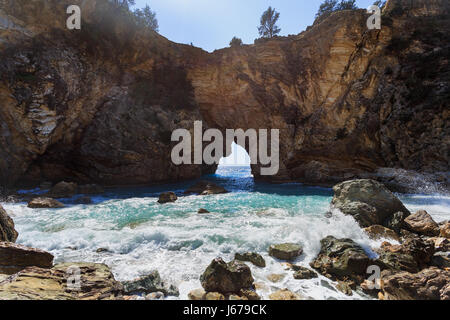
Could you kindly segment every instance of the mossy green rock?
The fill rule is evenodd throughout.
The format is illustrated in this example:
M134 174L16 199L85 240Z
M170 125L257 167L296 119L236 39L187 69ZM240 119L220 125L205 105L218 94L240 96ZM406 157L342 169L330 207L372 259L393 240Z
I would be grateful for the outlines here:
M269 255L278 259L283 260L287 260L289 261L294 259L302 254L303 250L301 246L297 244L291 243L282 243L284 244L279 244L271 245L269 248Z

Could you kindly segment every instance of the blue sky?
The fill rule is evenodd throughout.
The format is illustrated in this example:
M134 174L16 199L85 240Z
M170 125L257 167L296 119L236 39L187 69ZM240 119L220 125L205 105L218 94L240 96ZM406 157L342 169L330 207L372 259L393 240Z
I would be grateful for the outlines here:
M196 46L209 51L226 47L234 35L241 38L244 43L251 44L258 36L257 28L261 14L270 6L275 7L280 14L280 19L278 25L282 28L281 35L297 34L313 23L315 14L323 0L188 0L136 0L136 7L143 7L147 4L157 13L160 29L160 34L175 42L188 44L192 43ZM357 5L362 8L366 8L376 0L356 0Z

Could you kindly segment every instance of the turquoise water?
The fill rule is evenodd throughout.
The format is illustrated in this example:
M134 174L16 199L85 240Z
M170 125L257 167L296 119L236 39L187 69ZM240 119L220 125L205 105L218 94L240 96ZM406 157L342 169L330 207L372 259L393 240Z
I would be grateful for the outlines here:
M155 269L159 271L163 279L180 287L181 298L186 298L189 291L200 287L199 277L213 258L220 256L230 261L236 252L255 251L263 255L267 263L267 268L260 268L250 265L255 279L260 285L259 294L265 298L276 289L287 288L311 299L367 299L364 295L357 293L352 297L348 297L337 291L333 282L323 277L310 280L295 280L280 262L266 255L269 244L285 242L298 242L304 247L304 254L294 262L306 266L319 252L321 239L329 235L352 238L363 246L370 255L374 255L370 248L380 245L382 241L372 241L366 236L353 219L334 211L330 219L326 215L333 194L331 189L303 186L299 184L285 184L277 185L261 183L255 184L248 168L226 168L220 168L215 175L204 177L223 186L229 190L228 194L206 196L184 196L182 192L194 182L142 188L115 189L93 199L93 205L75 205L75 199L62 199L68 206L62 209L30 209L24 204L2 204L12 216L20 233L18 243L51 251L55 256L55 262L65 262L88 261L105 263L111 267L118 280L129 280ZM408 195L400 197L410 210L427 209L438 222L450 218L450 197L438 195ZM175 191L179 196L178 202L162 205L156 202L160 191ZM267 276L274 273L284 275L284 279L277 283L267 281ZM198 208L206 208L211 214L197 215ZM109 252L97 253L97 248L107 248Z

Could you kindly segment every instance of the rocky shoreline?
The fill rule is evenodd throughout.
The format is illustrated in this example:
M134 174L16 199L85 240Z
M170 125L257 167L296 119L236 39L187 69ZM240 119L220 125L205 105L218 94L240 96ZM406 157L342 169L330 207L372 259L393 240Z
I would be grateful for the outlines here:
M357 292L383 300L450 300L450 225L448 221L437 224L426 211L409 212L397 197L382 184L374 180L363 179L347 181L334 186L334 196L331 203L332 212L337 209L346 215L352 216L364 230L370 238L387 240L379 247L370 249L374 255L368 255L367 250L351 239L340 239L330 236L323 238L320 242L320 251L308 268L291 263L303 254L302 243L276 243L268 248L269 257L283 265L286 270L294 271L293 276L297 281L316 278L320 275L332 280L336 289L349 296ZM0 299L80 299L84 300L123 299L127 300L160 299L179 295L178 289L162 280L157 270L135 280L118 282L107 265L94 263L65 263L53 265L53 256L48 252L15 244L18 235L13 222L4 209L0 207ZM234 261L226 262L217 256L199 277L202 288L191 291L187 297L193 300L260 300L261 283L255 282L248 264L261 269L266 268L266 260L257 252L236 252ZM81 187L64 181L50 188L47 196L72 196L82 191L86 194L102 193L102 189L97 186ZM226 192L221 186L201 181L187 190L186 194L195 193L199 195L218 194ZM300 300L306 298L297 293L283 289L269 294L269 300ZM162 204L178 200L170 192L161 194L159 202ZM82 284L80 288L70 286L75 278ZM275 274L270 277L274 283L284 276ZM379 277L370 278L374 269L380 272ZM51 204L56 199L49 198L49 208L58 208ZM29 199L29 203L33 203L35 199Z

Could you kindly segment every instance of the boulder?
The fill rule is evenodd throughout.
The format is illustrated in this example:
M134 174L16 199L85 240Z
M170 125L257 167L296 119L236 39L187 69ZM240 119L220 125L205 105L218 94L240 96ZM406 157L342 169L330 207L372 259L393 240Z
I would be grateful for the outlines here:
M265 267L266 265L266 263L264 259L260 254L253 252L247 252L247 253L240 254L242 253L236 253L235 256L235 260L243 261L247 261L252 263L256 266L261 267Z
M410 213L398 198L382 184L373 180L361 179L343 182L333 187L334 192L334 196L332 200L332 207L339 209L343 213L354 217L361 227L368 227L372 225L382 225L384 221L398 212L402 212L408 216Z
M321 240L321 249L317 257L310 263L311 267L317 270L322 274L330 278L335 278L339 279L347 277L351 278L357 276L365 275L370 261L369 258L361 246L360 246L351 239L337 239L331 236L329 236Z
M197 213L200 214L204 214L211 213L209 211L203 208L200 208Z
M450 239L450 222L447 222L441 226L440 229L440 237L444 237L445 238Z
M352 296L353 294L352 290L350 286L347 282L343 281L338 281L338 284L336 286L337 289L341 292L348 296Z
M54 198L69 198L77 194L77 191L78 187L76 183L74 183L62 181L53 186L50 190L48 194L50 196Z
M295 266L295 265L291 268L295 271L293 277L298 280L311 279L316 278L318 277L317 273L307 268L300 266Z
M53 265L53 255L45 251L38 249L27 247L22 245L16 244L9 242L0 242L0 273L9 274L13 274L28 267L33 266L44 268L51 268Z
M18 232L15 230L15 226L13 221L9 216L1 205L0 206L0 241L13 242L15 242L18 236Z
M438 236L440 232L439 226L427 212L422 209L414 214L407 217L404 221L407 229L412 232L423 235L430 236Z
M188 298L191 300L205 300L205 298L206 292L202 289L197 289L190 291L188 294Z
M300 300L302 299L301 296L295 293L294 293L287 289L281 289L283 290L279 290L269 295L269 299L272 300Z
M202 286L207 292L217 292L225 294L230 293L237 293L242 289L248 289L253 287L254 280L252 276L250 268L245 264L235 260L228 263L226 263L220 258L215 258L200 277L200 279Z
M254 290L246 289L241 289L238 295L243 299L246 300L252 301L261 300L261 298Z
M428 239L429 241L433 241L434 245L435 251L444 252L450 251L450 241L448 238L438 237L433 237Z
M212 195L210 194L221 194L228 193L228 191L224 188L212 182L206 181L200 181L195 184L187 189L184 193L187 194Z
M66 263L56 265L50 269L35 267L29 267L8 278L4 281L0 283L0 300L105 300L107 299L112 300L122 296L123 288L120 282L116 281L108 266L103 264L85 263Z
M392 245L388 243L384 243L380 248L376 250L379 256L375 263L383 269L387 269L399 271L417 272L428 265L435 251L433 243L429 241L426 241L420 238L408 238L400 245Z
M30 202L29 201L27 206L30 208L63 208L64 204L52 198L44 197L33 198Z
M281 244L275 244L270 246L269 249L269 255L278 259L290 261L301 255L303 251L302 247L300 245L292 243L285 243Z
M209 292L207 293L206 293L204 301L205 300L212 300L210 301L219 300L225 300L225 296L223 294L216 292Z
M380 225L372 225L372 226L365 228L364 229L364 230L369 237L374 240L378 240L382 238L385 239L391 239L399 242L400 241L400 237L392 230L387 228Z
M165 296L164 293L160 292L153 292L145 296L145 300L163 300Z
M122 282L125 294L130 295L146 295L153 292L161 292L168 296L179 296L179 292L177 288L172 285L169 286L164 283L161 279L158 271L155 270L145 276L136 279L131 281L126 281Z
M175 193L173 192L163 192L165 193L161 193L158 200L158 203L163 204L167 203L174 202L177 200L177 197Z
M78 192L79 194L92 195L101 194L105 192L103 188L103 187L100 186L96 184L89 184L85 185L80 185L78 188Z
M416 273L401 272L392 274L383 272L382 275L381 287L383 299L388 300L434 300L447 299L448 295L447 288L450 282L450 271L439 269L435 267L431 267Z
M431 259L431 265L442 269L446 268L450 268L450 252L436 252Z
M400 211L395 213L384 221L383 226L384 226L396 232L396 233L400 233L400 230L405 228L404 220L408 217L409 214Z

